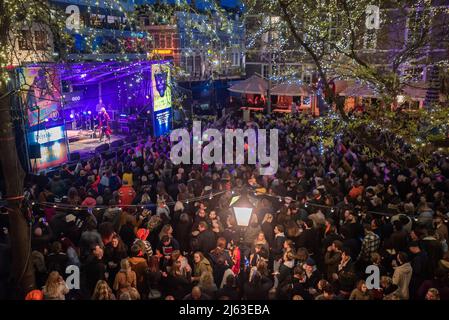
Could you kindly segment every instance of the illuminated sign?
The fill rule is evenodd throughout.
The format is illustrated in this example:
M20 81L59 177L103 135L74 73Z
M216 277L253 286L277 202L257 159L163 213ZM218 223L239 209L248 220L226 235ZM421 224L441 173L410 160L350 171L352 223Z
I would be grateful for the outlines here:
M152 54L157 55L155 54L164 55L169 55L173 54L173 50L169 49L154 49L153 51L152 49Z
M169 108L171 108L172 104L171 90L170 86L171 76L170 66L167 62L166 64L154 64L152 67L152 83L153 105L153 109L155 112Z
M171 72L169 63L165 63L161 64L156 64L152 65L151 74L152 86L153 115L153 119L154 135L157 136L164 135L170 131L172 112Z
M31 166L39 171L58 166L64 163L68 160L68 152L64 130L64 125L37 131L32 131L28 133L28 145L36 144L40 145L41 158L34 160L33 158Z
M63 125L58 127L52 127L54 128L45 129L37 131L30 132L29 143L33 144L37 143L42 144L55 141L66 138L65 137L63 129Z

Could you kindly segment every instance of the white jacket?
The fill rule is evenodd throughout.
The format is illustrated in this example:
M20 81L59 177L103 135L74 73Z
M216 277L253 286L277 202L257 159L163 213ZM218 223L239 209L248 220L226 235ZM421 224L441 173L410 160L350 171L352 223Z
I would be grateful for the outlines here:
M394 284L398 286L397 292L401 300L408 300L409 298L409 285L412 275L412 267L410 263L406 263L402 265L397 267L396 266L393 276L393 280L392 278L393 284Z

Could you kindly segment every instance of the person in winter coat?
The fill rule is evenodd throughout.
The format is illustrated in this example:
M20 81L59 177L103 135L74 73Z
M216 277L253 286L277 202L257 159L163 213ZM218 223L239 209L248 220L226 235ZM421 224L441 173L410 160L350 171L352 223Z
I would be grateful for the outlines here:
M110 282L114 281L116 275L119 271L121 267L121 261L127 257L127 250L126 246L123 242L118 235L114 235L111 242L106 245L104 255L105 262L107 266L107 270L109 274L109 278Z
M402 252L399 252L396 260L398 266L394 270L392 281L393 279L393 284L398 286L397 292L400 299L405 300L409 300L409 286L412 276L413 271L411 265L408 261L408 257L406 253Z
M328 247L326 252L324 256L324 262L326 269L327 278L329 281L332 279L332 275L338 271L338 265L340 264L341 258L341 252L343 245L342 241L336 240L334 241L333 241L332 245Z
M269 213L266 213L262 221L261 227L261 231L264 233L265 237L266 241L267 240L270 247L270 249L273 245L274 239L274 234L272 222L273 222L273 215Z
M146 276L148 268L147 260L143 257L143 253L138 245L133 245L131 248L131 256L128 260L132 270L136 273L137 287L138 291L142 296L146 296L147 292L146 280Z
M192 281L199 281L200 278L203 272L212 272L212 267L208 259L205 258L202 252L195 252L194 257L194 266L193 270Z
M245 231L243 239L243 244L248 248L250 248L256 238L261 231L261 228L259 224L257 219L257 215L254 214L251 218L248 226Z
M210 230L206 222L203 221L199 223L198 227L199 233L197 237L198 250L204 253L204 254L208 253L214 249L216 244L216 240L214 232Z
M351 293L349 300L371 300L371 296L364 280L360 280L357 284L357 286Z
M68 264L68 258L66 254L62 251L62 246L60 242L56 241L52 244L51 248L51 252L46 258L46 268L48 272L56 271L60 274L65 274L65 271Z
M113 285L113 288L116 292L118 297L125 292L130 294L132 300L136 300L140 299L139 291L138 293L137 288L137 282L136 273L132 270L128 259L122 259L120 262L120 271L116 274Z

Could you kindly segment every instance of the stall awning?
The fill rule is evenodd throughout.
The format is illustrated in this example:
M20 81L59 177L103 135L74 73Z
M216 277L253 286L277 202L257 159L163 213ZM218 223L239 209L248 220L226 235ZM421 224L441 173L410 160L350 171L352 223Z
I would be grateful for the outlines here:
M411 83L404 86L403 91L404 94L409 97L413 100L417 100L417 101L421 100L425 100L428 88L428 84L427 86L424 82L414 82L416 83Z
M233 85L229 88L228 89L229 91L238 93L247 94L267 94L268 86L268 82L260 77L254 75L247 79Z
M284 96L309 96L311 93L311 89L307 86L302 84L294 83L283 83L276 86L271 90L271 94L273 95Z
M380 96L375 90L371 88L366 85L356 84L357 85L350 86L345 89L341 92L340 91L340 96L354 97L371 98L379 98Z

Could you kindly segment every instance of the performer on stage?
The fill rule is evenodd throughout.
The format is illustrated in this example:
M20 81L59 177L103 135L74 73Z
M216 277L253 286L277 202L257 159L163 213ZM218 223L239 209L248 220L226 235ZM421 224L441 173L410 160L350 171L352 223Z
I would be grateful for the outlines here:
M99 126L98 124L98 126L101 131L100 136L100 142L102 141L104 136L106 135L108 142L110 142L111 136L111 130L109 126L110 117L109 116L104 107L100 110L98 117Z

